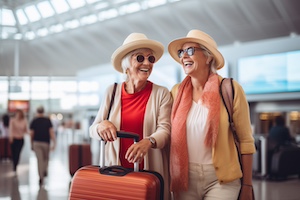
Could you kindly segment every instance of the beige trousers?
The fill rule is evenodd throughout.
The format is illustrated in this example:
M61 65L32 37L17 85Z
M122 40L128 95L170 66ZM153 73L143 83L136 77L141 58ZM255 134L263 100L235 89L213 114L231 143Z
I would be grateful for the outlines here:
M38 172L40 179L43 179L47 170L48 166L49 158L50 145L48 143L44 142L40 142L34 141L33 144L33 150L35 151L37 159L38 167Z
M234 200L238 198L239 193L241 185L240 179L238 179L229 183L224 184L220 184L217 179L214 167L212 164L204 165L189 163L189 187L188 191L182 192L174 196L176 200Z

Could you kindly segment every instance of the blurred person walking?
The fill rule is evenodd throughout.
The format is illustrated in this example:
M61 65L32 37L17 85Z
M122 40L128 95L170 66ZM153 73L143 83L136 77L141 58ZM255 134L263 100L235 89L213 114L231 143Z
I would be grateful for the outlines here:
M13 162L13 168L14 172L16 172L18 164L19 164L19 160L22 148L23 148L24 142L24 136L27 132L28 134L28 122L23 111L19 109L17 109L14 116L9 120L9 140L11 145L11 149Z
M10 117L9 114L5 113L2 117L2 121L0 123L0 157L1 161L2 159L7 160L5 159L10 159L12 158L10 142L9 141L9 121Z
M9 114L6 113L2 116L2 120L0 124L0 128L1 138L8 138L9 136L9 118L10 120Z
M40 187L43 183L44 177L47 176L47 172L49 160L49 154L50 150L54 150L56 145L56 139L55 134L53 128L53 126L49 117L44 116L44 107L40 105L37 109L37 113L35 118L31 121L30 126L30 130L31 140L32 150L36 153L38 164L38 173L40 178L39 181ZM50 145L52 140L52 146Z

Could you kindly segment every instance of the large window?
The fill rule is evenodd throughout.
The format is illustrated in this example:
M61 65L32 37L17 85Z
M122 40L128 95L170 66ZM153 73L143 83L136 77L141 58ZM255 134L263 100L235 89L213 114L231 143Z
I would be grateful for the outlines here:
M26 111L34 112L36 107L40 105L43 105L47 111L51 112L68 111L73 111L81 107L97 107L99 104L100 87L101 81L80 81L75 77L0 77L0 113L11 112L16 108L23 108L26 102Z
M243 58L238 61L238 80L241 84L245 90L246 94L263 94L270 93L293 92L300 92L300 71L299 69L300 51L292 51L294 52L289 52L274 54L263 55Z

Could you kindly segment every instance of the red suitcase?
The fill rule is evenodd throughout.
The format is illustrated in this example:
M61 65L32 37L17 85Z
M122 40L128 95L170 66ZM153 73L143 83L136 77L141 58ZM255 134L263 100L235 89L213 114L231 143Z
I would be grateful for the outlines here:
M78 169L82 167L87 165L91 165L92 161L92 157L91 153L90 144L73 144L69 146L69 171L71 176L73 176Z
M10 159L12 158L11 147L9 140L9 138L5 137L1 137L0 140L0 159Z
M69 196L69 200L143 200L156 200L163 199L163 193L164 193L162 176L158 172L144 171L145 170L139 171L137 162L135 165L135 170L128 169L121 166L100 167L98 166L86 166L79 169L72 178ZM138 140L138 135L124 132L118 132L118 137L134 138L136 143ZM104 160L104 143L102 140L101 145L101 157L100 166L103 166Z

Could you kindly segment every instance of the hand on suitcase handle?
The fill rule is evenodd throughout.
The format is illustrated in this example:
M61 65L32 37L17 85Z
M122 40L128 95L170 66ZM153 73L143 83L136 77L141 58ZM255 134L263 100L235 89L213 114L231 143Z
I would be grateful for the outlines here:
M122 131L117 131L116 134L117 132L117 137L124 138L132 138L136 144L139 140L139 135L135 133L128 132ZM100 150L100 167L104 167L105 163L104 158L105 147L105 143L103 139L101 137ZM138 163L134 163L134 170L137 171L138 171Z
M139 140L139 135L135 133L128 132L122 131L118 131L113 123L107 120L103 120L105 121L100 122L97 127L97 132L101 139L101 140L108 141L113 141L117 139L116 137L123 138L130 138L134 139L134 142L138 142Z
M129 161L127 162L133 163L137 163L135 162L141 163L143 160L145 155L148 153L149 149L151 149L151 143L149 139L145 139L145 138L136 143L131 145L128 149L125 155L125 158Z

